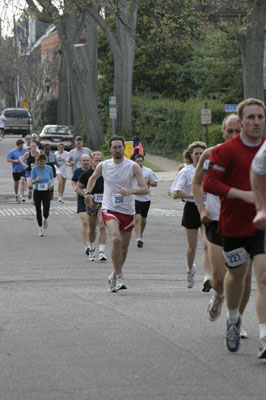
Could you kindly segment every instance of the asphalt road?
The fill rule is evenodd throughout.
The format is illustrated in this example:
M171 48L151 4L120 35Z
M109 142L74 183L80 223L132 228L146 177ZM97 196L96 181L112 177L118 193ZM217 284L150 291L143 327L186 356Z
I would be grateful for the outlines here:
M0 231L1 237L0 302L1 306L0 329L0 400L103 400L107 399L140 400L156 399L171 400L232 400L265 400L266 386L266 363L257 359L258 325L255 310L255 283L253 279L251 298L243 319L243 324L250 337L243 341L239 353L231 354L226 350L224 341L226 318L225 307L219 320L213 323L208 320L206 310L210 295L201 291L203 277L201 248L198 249L196 283L193 289L186 289L185 237L180 223L183 205L168 198L168 190L175 171L168 171L158 174L160 181L157 188L152 188L153 199L144 239L144 249L137 249L133 235L124 271L129 290L114 295L108 292L107 278L113 268L111 263L89 262L84 253L79 218L75 212L75 197L68 179L64 205L57 205L49 220L49 227L44 237L39 238L34 209L29 201L19 205L15 204L12 185L11 167L5 160L6 154L14 146L16 138L7 137L0 144ZM110 238L107 239L107 255L110 260Z

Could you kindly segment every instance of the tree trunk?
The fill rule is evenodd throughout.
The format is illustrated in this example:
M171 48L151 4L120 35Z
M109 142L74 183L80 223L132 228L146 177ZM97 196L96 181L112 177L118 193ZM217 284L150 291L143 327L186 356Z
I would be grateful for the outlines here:
M136 45L135 47L135 32L137 16L137 2L133 1L135 7L129 11L126 8L125 0L120 0L120 7L124 7L121 14L121 18L117 17L117 34L120 52L114 52L114 94L117 98L117 109L118 121L117 125L118 131L122 133L125 130L131 132L131 108L132 86L132 79Z
M264 89L263 74L264 52L265 30L266 4L266 0L249 0L248 4L251 11L248 17L246 32L238 35L238 39L241 51L243 62L243 72L244 94L244 98L254 97L264 101Z
M75 48L74 44L78 42L80 33L79 24L73 12L65 16L64 25L59 27L61 34L64 39L61 44L64 46L64 51L67 55L67 64L66 75L69 73L73 111L75 133L80 135L83 123L88 140L88 145L93 149L98 149L104 142L104 137L97 107L97 90L98 68L97 45L97 27L95 22L91 17L87 17L85 21L87 28L87 43L82 47Z
M124 131L131 131L131 107L132 85L132 78L135 53L135 36L137 16L138 0L117 0L116 8L117 22L117 31L115 35L105 21L99 14L98 10L91 3L88 7L88 11L90 14L100 26L108 41L114 58L114 67L115 71L114 76L114 95L116 96L117 104L117 126L120 133Z

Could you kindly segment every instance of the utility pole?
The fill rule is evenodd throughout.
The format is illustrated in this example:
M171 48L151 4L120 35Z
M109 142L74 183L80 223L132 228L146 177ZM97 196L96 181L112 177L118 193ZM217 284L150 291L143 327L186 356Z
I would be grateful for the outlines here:
M19 81L18 62L18 54L17 35L17 27L15 17L13 14L14 33L14 42L15 54L16 60L15 58L16 72L17 70L16 77L16 86L15 90L16 96L16 107L20 107L20 86Z

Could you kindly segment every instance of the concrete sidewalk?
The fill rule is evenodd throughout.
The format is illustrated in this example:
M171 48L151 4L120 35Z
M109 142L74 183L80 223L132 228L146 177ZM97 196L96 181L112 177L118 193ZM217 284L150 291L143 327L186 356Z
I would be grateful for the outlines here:
M158 177L159 181L163 181L168 182L172 181L175 177L181 162L163 157L161 156L149 154L146 153L145 158L146 161L152 164L161 169L161 172L155 172Z

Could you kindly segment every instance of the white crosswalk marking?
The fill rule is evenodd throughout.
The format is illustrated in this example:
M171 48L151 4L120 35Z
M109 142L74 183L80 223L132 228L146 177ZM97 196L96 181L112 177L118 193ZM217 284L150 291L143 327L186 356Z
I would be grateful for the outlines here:
M26 207L12 207L4 208L0 209L0 217L10 217L31 216L35 216L36 214L35 208L33 207L24 206ZM180 210L172 209L150 208L149 215L157 216L162 217L173 217L182 216L182 211ZM59 206L61 207L56 207L51 211L51 215L72 215L76 214L77 210L76 206Z

